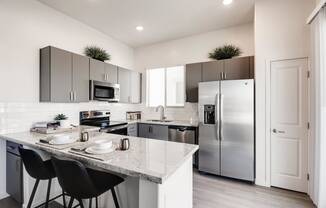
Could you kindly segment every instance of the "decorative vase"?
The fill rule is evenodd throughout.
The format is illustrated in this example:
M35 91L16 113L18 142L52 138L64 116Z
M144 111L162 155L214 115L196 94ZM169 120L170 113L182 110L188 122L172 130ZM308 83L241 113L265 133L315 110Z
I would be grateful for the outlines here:
M63 128L69 128L70 126L70 122L67 120L60 120L60 127Z

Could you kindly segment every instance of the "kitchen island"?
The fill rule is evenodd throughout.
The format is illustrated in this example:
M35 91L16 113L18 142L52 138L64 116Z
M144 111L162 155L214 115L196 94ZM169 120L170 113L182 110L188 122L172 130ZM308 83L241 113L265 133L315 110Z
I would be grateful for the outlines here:
M194 145L164 141L135 137L128 137L130 140L130 149L126 151L117 150L111 153L104 161L71 152L70 148L58 149L46 145L38 144L39 140L47 136L42 134L26 132L0 135L1 139L10 141L38 150L45 158L54 155L75 159L80 161L87 166L93 168L118 174L125 178L125 182L118 186L117 190L119 202L122 208L192 208L192 187L193 183L192 160L192 155L198 150L198 146ZM90 138L90 142L101 139L112 141L117 145L124 136L104 133L97 133ZM32 188L33 181L24 170L24 202L23 206L25 208ZM114 207L110 193L106 193L101 196L99 206L109 208ZM41 203L45 196L40 190L35 200L35 205ZM65 133L73 137L79 137L79 131L69 133ZM53 194L60 193L60 189L58 185L54 188Z

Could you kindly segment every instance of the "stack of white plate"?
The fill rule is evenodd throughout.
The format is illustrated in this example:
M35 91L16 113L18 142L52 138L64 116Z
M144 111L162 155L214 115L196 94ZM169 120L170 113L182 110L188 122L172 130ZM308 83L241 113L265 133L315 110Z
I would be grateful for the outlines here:
M115 150L114 146L112 142L113 141L108 141L106 142L96 142L96 144L92 146L87 148L85 151L90 154L104 154L109 153Z
M70 144L76 142L76 139L71 137L70 135L59 134L57 135L51 136L51 141L50 139L49 144L55 145L59 145Z

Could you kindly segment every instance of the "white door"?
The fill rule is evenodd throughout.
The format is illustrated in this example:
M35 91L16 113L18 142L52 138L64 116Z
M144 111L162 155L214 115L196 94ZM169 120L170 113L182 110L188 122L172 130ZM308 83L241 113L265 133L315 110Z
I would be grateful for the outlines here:
M296 59L291 60L272 62L271 67L271 185L277 187L288 189L301 192L307 192L308 184L307 178L308 144L308 75L308 59Z

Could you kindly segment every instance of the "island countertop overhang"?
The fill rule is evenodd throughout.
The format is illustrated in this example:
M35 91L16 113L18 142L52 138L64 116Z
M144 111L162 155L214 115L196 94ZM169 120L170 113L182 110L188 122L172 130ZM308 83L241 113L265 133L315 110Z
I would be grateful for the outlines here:
M60 150L38 144L39 139L47 136L43 134L28 132L22 132L20 133L15 133L0 135L0 139L6 140L44 151L50 154L79 160L88 166L102 169L108 171L125 175L127 176L136 177L156 183L161 184L163 183L184 163L191 158L194 153L198 150L198 146L189 144L171 142L138 137L133 137L127 136L130 140L130 149L126 151L115 151L107 161L101 161L72 153L67 149ZM125 136L104 133L100 133L90 139L101 138L111 140L116 143L119 142L121 138L125 138ZM74 132L72 133L68 133L78 137L79 132Z

